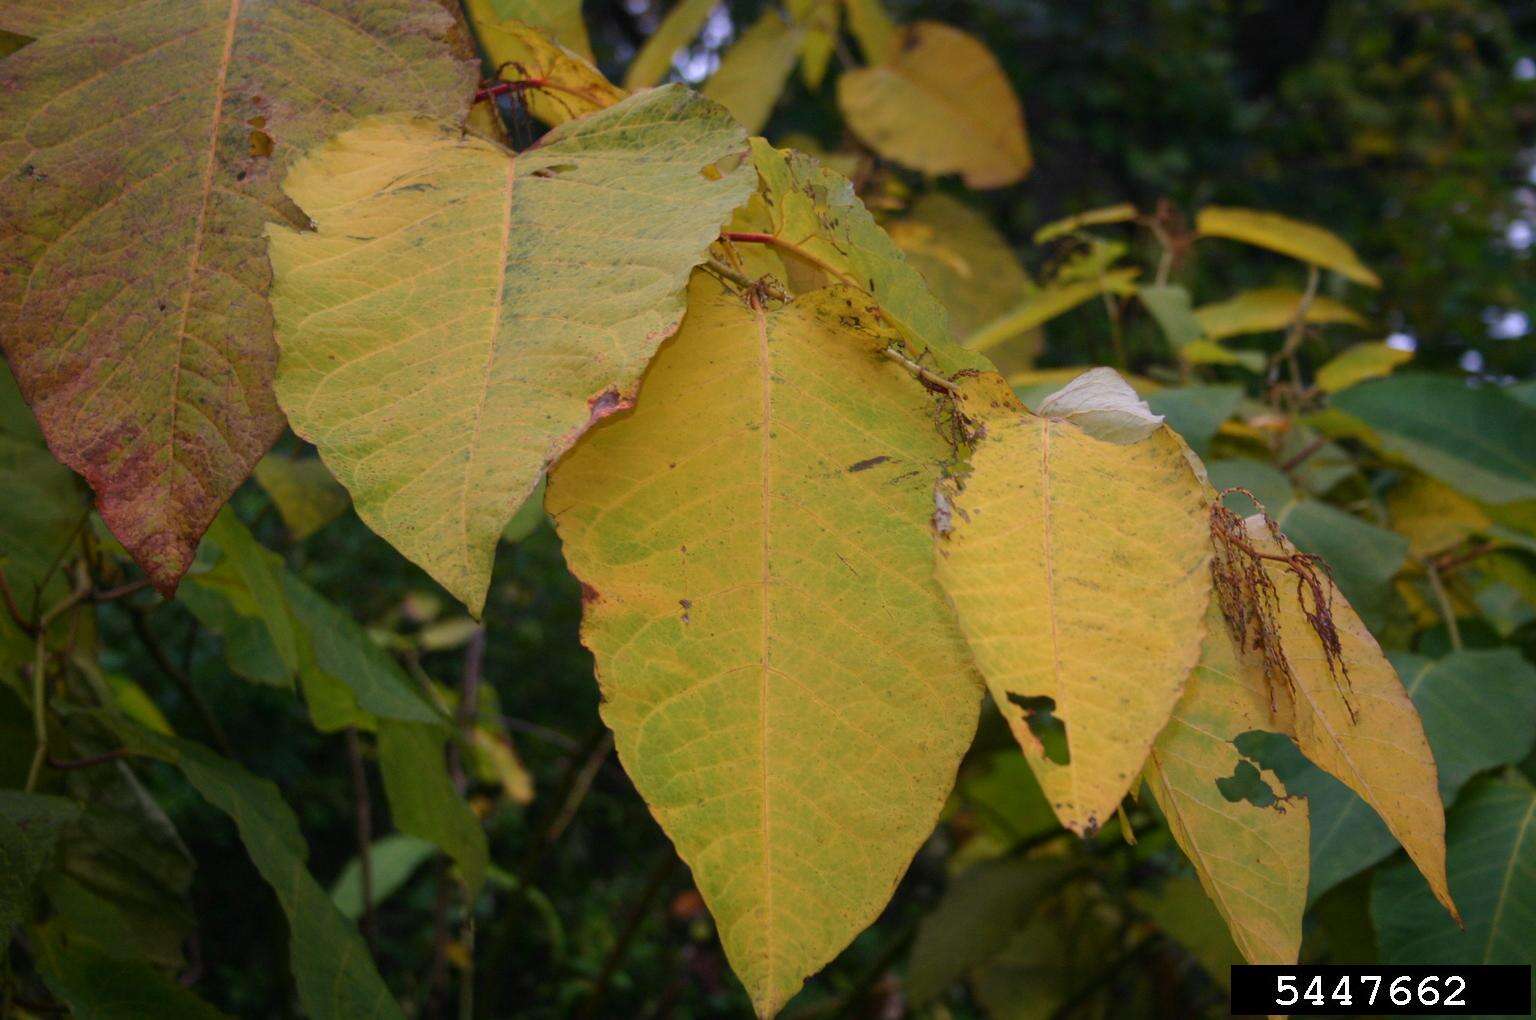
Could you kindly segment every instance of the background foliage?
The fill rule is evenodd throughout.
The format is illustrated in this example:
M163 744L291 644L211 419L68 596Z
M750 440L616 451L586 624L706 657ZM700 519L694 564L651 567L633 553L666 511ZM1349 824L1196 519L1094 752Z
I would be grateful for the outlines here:
M1531 518L1491 516L1453 471L1390 441L1431 403L1447 421L1517 447L1530 416L1462 405L1470 386L1507 387L1517 400L1536 404L1529 309L1536 308L1536 8L1477 0L1376 0L1346 4L1152 0L1131 5L956 1L893 5L901 21L931 18L971 31L996 54L1025 107L1035 169L1021 184L978 193L886 165L863 182L870 205L902 206L913 193L944 193L983 213L1040 281L1081 249L1032 237L1057 217L1130 200L1177 233L1207 204L1261 207L1324 225L1348 240L1383 283L1368 291L1327 273L1320 292L1356 309L1368 327L1317 326L1299 344L1307 376L1355 341L1390 339L1443 388L1400 393L1387 408L1354 407L1388 443L1364 442L1265 397L1262 374L1207 364L1193 381L1170 371L1164 329L1149 305L1126 299L1115 331L1097 298L1047 324L1037 358L1019 354L1018 370L1109 364L1165 385L1151 401L1206 458L1216 483L1253 489L1303 548L1322 553L1409 683L1442 767L1452 870L1519 854L1526 830L1509 823L1531 796L1536 644L1536 546ZM378 908L368 938L391 991L420 1015L451 1015L466 983L480 1017L710 1017L748 1014L697 892L616 760L598 714L591 659L576 639L582 601L551 526L533 511L513 522L497 558L482 631L433 582L367 529L323 481L291 477L314 463L290 434L233 507L290 572L366 626L404 671L456 691L469 671L480 677L489 753L462 766L490 848L486 889L465 925L444 858L408 836L389 836L371 868ZM882 918L787 1008L787 1016L1186 1016L1221 1012L1232 944L1147 801L1127 818L1139 842L1112 828L1043 864L1026 854L1060 835L1001 719L989 707L948 808ZM378 763L353 759L345 733L320 733L280 682L233 683L230 670L251 672L250 641L209 585L169 602L135 591L96 607L104 678L139 718L213 745L276 786L297 815L313 871L341 902L358 852L358 764L375 836L453 822L390 819ZM101 823L153 829L136 861L100 863L82 846L77 879L145 870L144 884L113 878L148 903L168 957L196 919L182 973L203 999L238 1017L298 1015L288 958L289 910L258 876L235 828L174 748L154 746L164 763L134 768L177 835L153 812L117 812ZM1313 894L1302 958L1321 961L1437 961L1456 956L1455 935L1391 836L1354 796L1278 741L1250 752L1313 804ZM1172 272L1200 306L1256 287L1304 287L1303 267L1257 248L1206 240ZM848 140L832 74L816 88L793 74L763 133L831 153ZM587 28L598 64L616 81L666 8L634 0L586 5ZM696 81L764 7L729 3L672 73ZM31 715L19 697L0 689L4 788L20 787L30 756ZM11 947L5 995L11 1009L45 1015L31 971L47 946ZM1107 226L1094 235L1127 246L1112 259L1152 277L1161 255L1153 231ZM70 790L109 803L137 797L113 766L69 773ZM28 414L8 389L3 431L25 442ZM87 550L110 564L113 541L97 528ZM1236 346L1268 355L1281 341L1275 331ZM33 542L51 523L22 520L13 530ZM510 105L514 133L540 130ZM29 496L7 492L5 514Z

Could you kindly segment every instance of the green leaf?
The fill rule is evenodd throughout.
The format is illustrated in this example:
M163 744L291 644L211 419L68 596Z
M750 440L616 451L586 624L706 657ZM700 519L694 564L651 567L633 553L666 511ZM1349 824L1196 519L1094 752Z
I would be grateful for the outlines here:
M289 674L289 681L313 662L313 654L307 635L295 618L286 596L284 579L285 571L280 560L260 545L231 508L226 507L218 516L208 533L208 539L220 550L222 557L219 562L227 593L240 593L238 609L260 621Z
M1229 988L1231 966L1244 963L1245 959L1235 944L1220 913L1216 910L1199 882L1192 878L1176 876L1165 880L1154 891L1133 890L1132 901L1166 933L1191 953L1218 986Z
M770 8L727 49L717 70L704 85L701 94L725 107L750 134L757 134L765 126L794 68L804 37L804 29L787 21L777 10Z
M1395 532L1371 524L1321 501L1299 497L1288 504L1270 507L1270 512L1300 549L1323 557L1331 567L1339 589L1368 625L1380 627L1385 621L1393 598L1392 580L1407 562L1408 540Z
M1395 864L1376 875L1371 894L1371 915L1377 931L1383 963L1484 964L1528 964L1536 937L1536 790L1519 774L1479 782L1456 807L1448 819L1449 861L1454 893L1461 908L1466 930L1460 930L1438 908L1406 862Z
M472 809L454 789L445 767L442 727L380 719L378 728L379 764L394 823L401 831L433 842L451 855L459 866L471 902L476 897L484 881L489 856L485 833Z
M965 475L941 492L937 572L984 678L1063 824L1079 834L1092 834L1114 814L1178 701L1186 678L1199 659L1209 592L1209 534L1204 493L1177 438L1162 428L1140 443L1117 445L1094 438L1072 424L1028 414L1004 386L983 376L962 379L962 410L981 432ZM1065 747L1053 747L1047 737L1059 737L1064 726Z
M940 22L922 21L906 27L878 65L846 71L838 80L838 103L850 129L880 155L931 175L959 173L967 186L974 189L999 188L1022 180L1032 165L1021 106L1006 75L987 46L969 34Z
M193 5L138 2L82 5L0 66L0 320L0 343L57 456L92 484L103 519L164 593L173 591L211 519L284 427L271 387L277 356L267 295L270 270L261 234L272 218L302 227L306 219L277 189L290 157L359 117L390 110L458 119L473 88L473 66L454 52L462 47L454 17L432 0L224 0ZM0 0L0 27L34 34L33 0ZM110 109L112 130L91 130ZM47 14L71 9L48 1Z
M1349 245L1330 231L1272 212L1241 208L1209 206L1197 213L1196 230L1201 237L1222 237L1268 249L1340 274L1353 281L1371 287L1381 287L1380 278L1362 263Z
M620 759L692 873L716 920L727 955L762 1015L771 1014L879 914L913 854L931 831L974 730L979 687L932 569L933 485L952 448L937 426L935 396L880 352L898 339L852 287L828 287L781 306L755 307L702 272L694 277L685 326L649 369L635 412L596 429L552 473L547 501L572 571L585 585L583 640L596 656L604 720L613 728Z
M909 353L947 374L961 369L991 367L986 359L951 343L946 312L892 238L876 223L846 178L802 153L776 148L761 139L752 139L752 153L761 188L733 220L732 229L766 233L779 243L789 283L802 282L804 291L839 282L859 288L879 305L879 313L901 333Z
M644 365L681 319L686 275L753 184L746 166L721 176L714 164L744 149L746 140L722 109L677 86L664 86L552 130L536 148L518 156L451 126L397 118L375 119L312 151L289 177L285 190L317 220L314 232L273 229L274 301L283 351L277 391L295 430L309 439L351 494L360 517L477 613L483 604L497 540L514 510L535 487L544 469L596 421L630 404Z
M589 62L594 60L586 26L582 14L582 0L467 0L466 9L478 32L481 21L491 21L497 23L518 22L546 33L552 40L576 53ZM496 52L490 53L493 63L500 64Z
M322 462L315 458L297 458L268 453L255 467L254 476L259 485L267 492L292 537L297 541L303 541L345 513L350 503L346 491L331 475Z
M80 812L77 804L64 798L6 790L0 792L0 952L7 952L12 929L30 919L33 886L52 862L62 828L74 821Z
M1003 949L1016 931L1024 927L1039 904L1058 890L1075 865L1069 860L1003 858L978 864L955 877L935 907L921 920L910 954L905 985L908 1000L915 1008L930 1002L974 968L987 962Z
M1211 443L1222 424L1233 416L1243 396L1243 390L1240 386L1222 385L1207 385L1153 390L1144 394L1146 401L1153 412L1164 416L1168 427L1177 433L1202 457L1208 455Z
M145 753L176 765L202 797L233 820L253 864L272 888L290 925L290 959L300 999L309 1015L319 1020L354 1020L377 1017L398 1018L404 1016L379 975L359 934L337 909L304 864L308 851L297 821L275 786L194 743L155 735L122 722L118 733Z
M1303 292L1288 288L1262 288L1241 293L1229 299L1195 308L1193 313L1211 340L1223 340L1240 335L1286 330L1293 323L1305 297ZM1306 312L1306 323L1319 325L1339 323L1362 327L1368 325L1367 321L1349 306L1323 295L1313 295Z
M405 885L415 871L437 852L437 846L432 842L405 834L393 834L375 841L369 848L373 901L375 905L384 901ZM349 861L330 890L331 899L343 916L354 921L364 914L361 860L356 857Z
M655 31L646 41L627 69L623 83L625 88L631 90L652 86L663 80L671 70L676 54L687 46L698 34L720 0L677 0L669 10Z
M1203 327L1192 311L1192 301L1186 288L1172 285L1146 286L1137 287L1137 295L1157 323L1175 353L1181 352L1184 348L1205 337Z
M53 923L38 931L34 944L38 968L51 992L70 1007L70 1015L77 1020L142 1020L151 1016L157 1020L228 1020L227 1015L206 1003L182 985L144 961L121 958L91 944L72 939L69 931Z
M1495 386L1473 386L1452 377L1407 373L1349 388L1333 397L1331 405L1369 428L1372 441L1389 454L1400 457L1432 477L1485 503L1500 504L1536 499L1536 449L1526 438L1536 434L1536 408L1522 403Z

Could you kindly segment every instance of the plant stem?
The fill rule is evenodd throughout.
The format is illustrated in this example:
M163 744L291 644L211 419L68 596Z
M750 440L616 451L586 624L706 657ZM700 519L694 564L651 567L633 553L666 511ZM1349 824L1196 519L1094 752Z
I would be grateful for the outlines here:
M958 389L953 382L924 367L894 347L887 347L882 352L885 356L901 365L914 375L927 386L941 390L953 397L958 393Z
M87 597L92 589L91 580L81 564L75 589L41 616L37 625L32 681L35 748L24 789L28 793L33 792L41 775L42 766L48 758L47 739L47 687L46 678L48 629L54 620Z
M1449 639L1453 651L1459 652L1463 650L1463 644L1455 612L1437 567L1432 560L1425 559L1421 561L1424 567L1447 629Z
M130 615L134 632L164 674L171 679L193 707L204 727L223 754L232 760L236 759L235 751L227 735L207 704L193 684L189 676L174 664L154 634L148 623L148 611L132 607Z
M376 922L373 905L373 870L371 858L372 832L372 820L371 801L361 743L355 727L347 727L345 735L355 807L355 828L359 857L359 870L361 882L362 910L360 929L371 954L377 955L376 936Z
M669 846L652 870L646 885L639 897L629 908L621 933L605 959L584 1007L579 1016L580 1020L591 1020L599 1015L612 978L624 961L653 902L662 890L679 861L676 854Z
M721 234L725 240L736 243L751 243L762 244L774 247L819 268L843 282L862 290L867 290L866 286L846 272L830 264L820 257L795 243L771 233L755 232L738 232L728 231Z

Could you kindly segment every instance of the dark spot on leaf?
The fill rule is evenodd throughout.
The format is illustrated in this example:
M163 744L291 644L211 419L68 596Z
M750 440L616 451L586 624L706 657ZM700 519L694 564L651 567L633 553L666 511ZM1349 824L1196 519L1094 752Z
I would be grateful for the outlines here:
M581 593L581 600L584 605L599 602L602 598L599 591L584 581L580 583Z
M854 473L867 470L878 465L889 461L891 458L885 455L880 455L863 460L858 461L851 465L846 470L850 473Z
M683 611L681 618L683 623L690 623L690 612L692 604L691 600L685 598L679 600L679 604Z
M253 129L249 135L249 153L254 158L269 158L273 152L274 142L270 135L259 129Z

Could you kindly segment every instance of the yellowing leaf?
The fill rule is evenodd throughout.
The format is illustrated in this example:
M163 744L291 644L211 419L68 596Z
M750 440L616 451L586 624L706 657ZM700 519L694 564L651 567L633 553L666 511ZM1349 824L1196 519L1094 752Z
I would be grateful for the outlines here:
M1387 491L1386 500L1392 528L1407 538L1412 555L1423 557L1442 552L1477 534L1484 533L1493 522L1479 505L1450 487L1423 475L1412 473Z
M887 232L947 311L952 334L962 337L1007 311L1034 287L1007 241L980 212L946 194L936 192L925 195L915 203L905 217L885 223Z
M1268 249L1340 274L1353 281L1371 287L1381 287L1380 277L1362 263L1347 243L1328 230L1272 212L1242 208L1209 206L1197 213L1196 230L1200 236L1226 238Z
M1183 346L1180 351L1184 359L1193 364L1215 364L1239 366L1255 373L1262 371L1266 363L1266 356L1260 351L1235 350L1205 338L1200 338L1191 341Z
M402 110L458 119L473 88L473 67L453 54L454 20L431 0L230 0L209 3L43 4L40 12L79 12L0 63L0 344L56 455L91 482L104 520L162 591L173 591L211 519L284 427L271 390L276 354L266 294L270 272L261 236L267 220L305 221L277 189L290 156L367 113ZM31 28L33 0L0 0L0 27Z
M621 761L689 867L717 922L726 953L762 1015L770 1015L879 914L916 849L931 831L973 732L980 689L950 612L932 576L932 487L952 448L936 427L934 398L905 370L879 355L896 335L863 311L865 296L849 287L828 288L776 308L755 309L701 272L690 289L688 317L647 373L634 413L598 427L552 471L547 500L572 570L588 587L582 638L592 650Z
M786 7L794 21L804 29L804 37L801 48L801 77L808 89L815 90L819 88L835 50L841 21L841 0L789 0Z
M582 13L582 0L466 0L465 8L478 36L484 26L519 24L539 31L549 39L589 63L594 59ZM492 63L498 66L507 60L516 58L499 53L494 42L480 36Z
M315 150L291 175L286 189L316 220L314 232L273 231L272 259L277 275L274 297L283 351L277 391L295 430L315 444L336 477L349 488L362 519L477 612L483 601L497 538L550 461L566 450L593 422L629 404L645 363L682 317L686 275L752 184L747 167L720 176L713 165L745 147L742 133L720 109L677 85L636 95L607 110L557 127L535 149L518 156L451 126L399 118L370 121Z
M664 79L673 65L675 55L692 41L702 28L721 0L678 0L643 46L629 66L624 77L624 86L631 90L652 86Z
M1049 284L1030 294L1012 309L963 339L964 346L979 351L988 351L1077 307L1103 293L1124 293L1139 272L1135 267L1111 271L1093 279Z
M888 235L876 223L845 178L802 153L777 149L762 139L752 139L753 160L760 179L760 190L737 215L731 227L765 234L783 257L791 281L804 283L803 291L839 282L860 288L879 304L882 316L901 332L909 350L948 374L959 369L991 367L985 358L951 343L945 311Z
M937 22L921 21L907 28L892 53L881 64L845 72L838 81L838 102L852 132L883 156L932 175L960 173L968 187L999 188L1020 181L1032 166L1020 102L995 58L982 43L962 31Z
M1090 210L1053 221L1039 228L1032 237L1036 244L1044 244L1088 226L1110 225L1134 220L1138 215L1138 209L1131 203L1122 203L1116 205Z
M894 55L900 44L900 30L879 0L844 0L850 32L857 41L866 62L873 64L886 62Z
M591 63L590 58L551 39L546 31L520 22L491 17L491 0L470 0L470 9L475 32L500 78L507 82L536 81L542 84L522 90L530 113L551 127L610 106L625 97L625 91L613 85Z
M1264 288L1241 293L1229 299L1195 308L1193 314L1200 322L1206 335L1214 341L1240 335L1283 330L1291 325L1305 297L1302 292L1287 288ZM1314 324L1345 324L1363 327L1369 323L1347 304L1322 295L1314 295L1307 309L1306 322Z
M293 538L302 541L344 513L349 505L346 490L334 479L321 461L313 458L295 458L270 453L256 465L254 478L269 495Z
M724 55L718 68L701 89L704 96L721 104L751 133L759 132L767 122L796 62L803 37L803 29L786 21L775 9L769 9L737 39Z
M1300 948L1302 915L1307 903L1309 860L1309 826L1306 800L1288 800L1279 778L1242 754L1233 742L1245 733L1270 728L1266 689L1240 668L1219 608L1213 604L1208 614L1203 654L1168 725L1154 744L1146 769L1147 782L1168 821L1171 832L1195 868L1202 885L1225 921L1236 945L1250 963L1295 963ZM1244 779L1268 796L1230 799L1224 789Z
M1026 413L997 382L966 380L966 413L984 406L969 472L951 495L950 530L938 542L938 578L949 594L980 670L1062 822L1077 833L1091 833L1111 817L1140 770L1198 658L1210 585L1205 495L1176 436L1164 429L1131 446L1102 442L1071 424Z
M1337 655L1331 656L1307 614L1318 612L1313 596L1284 563L1267 559L1260 562L1276 593L1267 617L1291 676L1274 676L1257 651L1246 648L1241 664L1255 682L1266 683L1274 706L1274 728L1289 735L1308 758L1355 791L1377 812L1423 873L1438 900L1455 914L1446 880L1444 822L1436 768L1420 719L1396 672L1348 602L1322 570L1316 573L1338 642ZM1277 541L1260 515L1243 521L1247 544L1263 556L1288 557L1296 552L1289 542ZM1255 618L1251 618L1242 643L1252 643Z
M1324 393L1338 392L1363 381L1388 375L1398 366L1412 360L1413 352L1395 348L1382 341L1352 345L1318 369L1315 378L1315 386Z

